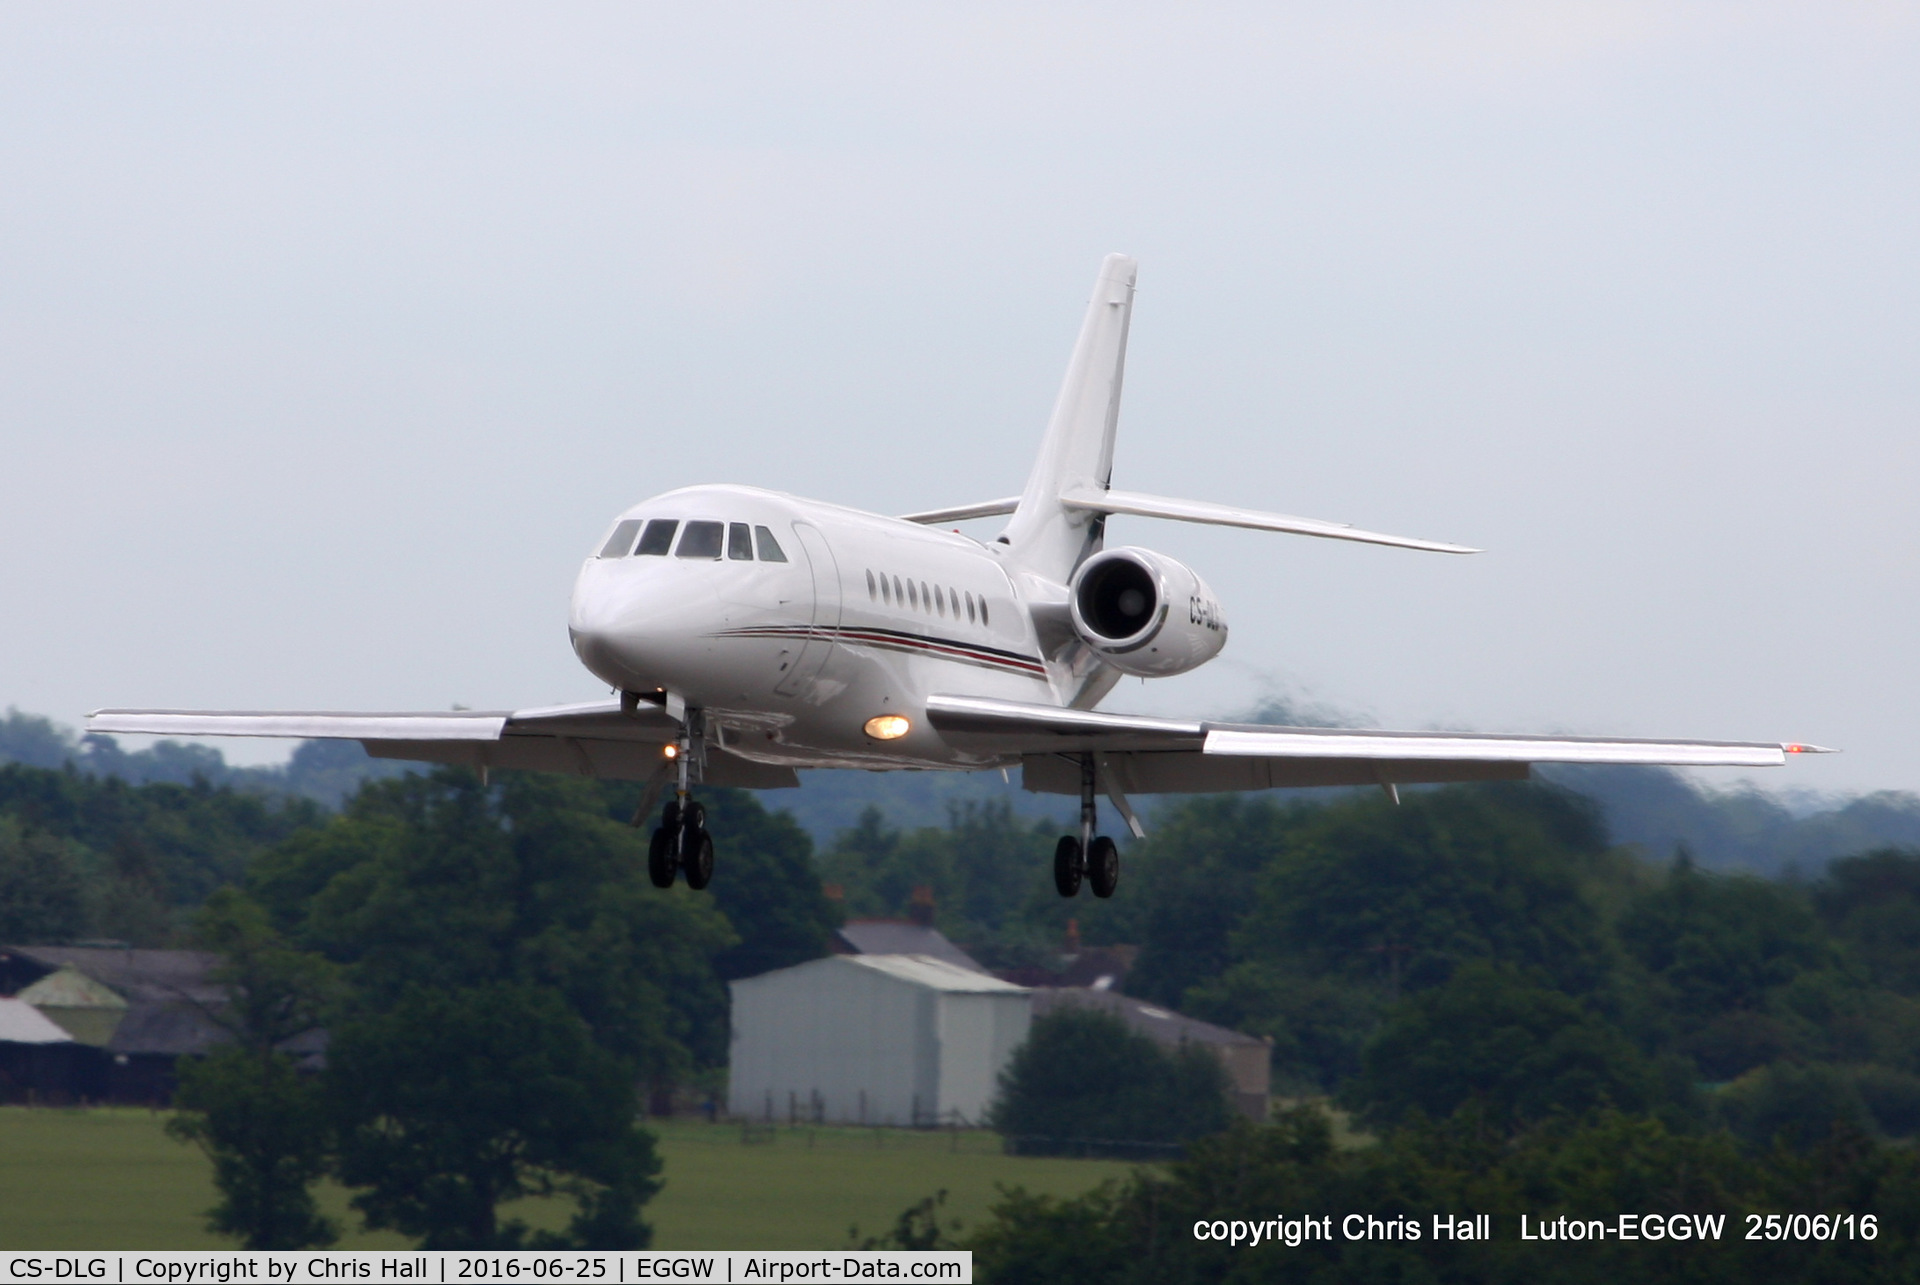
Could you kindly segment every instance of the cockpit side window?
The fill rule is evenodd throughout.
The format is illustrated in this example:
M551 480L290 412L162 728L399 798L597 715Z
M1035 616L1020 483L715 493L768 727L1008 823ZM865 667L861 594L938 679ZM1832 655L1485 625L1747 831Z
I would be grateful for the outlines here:
M634 556L666 556L670 549L679 523L676 519L655 519L648 522L645 530Z
M635 536L642 524L638 519L627 519L619 521L598 556L602 558L617 558L626 556L633 544Z
M760 561L783 563L789 561L769 528L762 525L754 528Z
M728 559L733 560L753 560L753 551L749 526L744 523L731 523L728 529Z
M715 521L690 521L686 523L675 553L678 558L705 559L717 559L721 558L725 524Z

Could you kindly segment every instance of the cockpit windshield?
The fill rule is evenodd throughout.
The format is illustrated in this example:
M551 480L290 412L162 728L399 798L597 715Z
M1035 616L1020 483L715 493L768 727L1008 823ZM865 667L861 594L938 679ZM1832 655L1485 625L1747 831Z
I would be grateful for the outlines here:
M598 556L602 558L626 557L630 550L633 556L672 556L695 560L755 561L770 562L785 563L789 560L768 526L738 522L662 519L625 519L619 522ZM633 544L636 532L640 532L637 547Z
M626 556L632 547L636 533L642 525L640 521L635 519L628 519L619 522L598 556L602 558L617 558Z
M648 522L645 531L635 552L636 556L664 556L669 552L679 523L673 519L655 519Z
M685 524L685 528L675 552L678 558L691 558L718 559L722 556L725 527L723 523L715 521L690 521Z

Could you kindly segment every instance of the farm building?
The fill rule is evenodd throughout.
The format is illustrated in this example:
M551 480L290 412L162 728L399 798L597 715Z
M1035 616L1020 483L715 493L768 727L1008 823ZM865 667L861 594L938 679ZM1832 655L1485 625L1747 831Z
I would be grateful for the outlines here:
M0 1102L64 1102L71 1099L69 1085L83 1073L88 1056L94 1051L79 1044L68 1033L29 1004L14 998L0 998Z
M1168 1048L1189 1044L1202 1047L1218 1059L1227 1077L1229 1101L1241 1114L1258 1123L1267 1120L1269 1108L1271 1046L1268 1041L1185 1016L1104 987L1056 987L1033 991L1033 1015L1037 1017L1071 1008L1104 1012L1117 1017L1133 1030Z
M220 960L216 955L196 951L0 945L0 996L30 1010L70 1043L34 1054L34 1090L40 1100L89 1101L162 1104L172 1100L178 1058L201 1055L232 1037L219 1025L229 997L215 976ZM318 1066L325 1044L324 1032L313 1031L281 1045L304 1066ZM20 1099L24 1089L0 1083L0 1094Z
M996 1093L998 1074L1029 1032L1031 995L1026 989L937 958L909 955L836 955L731 983L733 1001L728 1111L745 1118L909 1126L981 1123Z
M858 919L849 921L835 931L832 947L835 953L853 955L914 955L934 958L973 972L986 973L986 969L934 927L910 920Z

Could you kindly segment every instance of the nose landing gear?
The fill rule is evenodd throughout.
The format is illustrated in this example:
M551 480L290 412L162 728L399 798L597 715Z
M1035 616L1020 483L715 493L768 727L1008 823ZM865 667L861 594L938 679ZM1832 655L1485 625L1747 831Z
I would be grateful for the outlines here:
M695 747L690 717L677 746L676 760L677 776L675 796L665 804L661 825L654 830L649 846L648 871L651 882L658 888L672 887L677 872L684 872L688 887L695 890L705 889L711 881L714 868L714 843L706 827L705 808L690 797L690 786L693 755Z
M1095 798L1095 760L1090 754L1081 758L1081 811L1079 836L1065 835L1056 844L1053 869L1056 890L1063 897L1071 898L1078 894L1083 878L1098 898L1110 898L1116 890L1119 876L1119 857L1116 844L1108 836L1095 836L1096 817Z
M697 890L705 889L711 881L714 867L714 844L705 824L705 811L702 805L689 799L684 802L677 798L666 803L661 825L655 829L650 842L648 868L651 881L657 887L671 887L677 872L684 871L688 887Z

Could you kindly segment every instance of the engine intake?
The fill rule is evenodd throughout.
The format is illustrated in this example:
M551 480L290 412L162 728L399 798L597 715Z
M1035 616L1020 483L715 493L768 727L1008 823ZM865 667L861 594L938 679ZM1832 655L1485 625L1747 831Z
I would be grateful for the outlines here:
M1124 547L1098 553L1081 564L1069 588L1070 615L1078 637L1110 665L1132 676L1166 676L1187 672L1217 655L1226 643L1227 630L1221 610L1210 588L1188 566L1146 549Z

